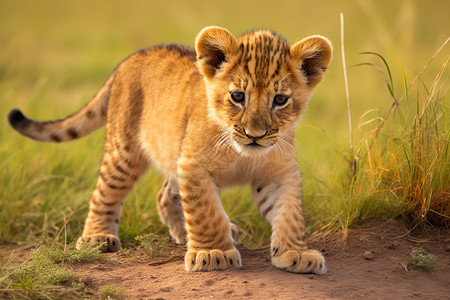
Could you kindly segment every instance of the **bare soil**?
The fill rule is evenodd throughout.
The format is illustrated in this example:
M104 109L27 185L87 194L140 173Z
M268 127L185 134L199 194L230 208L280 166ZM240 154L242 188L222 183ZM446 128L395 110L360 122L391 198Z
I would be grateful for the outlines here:
M377 299L448 299L450 292L450 233L448 229L442 230L435 229L417 234L410 233L401 222L393 220L368 220L349 231L346 238L342 233L330 232L316 234L308 240L310 246L323 252L327 261L328 273L322 276L307 274L293 274L277 269L271 265L268 249L250 250L239 246L244 266L240 269L199 273L189 273L184 270L183 258L185 247L173 245L167 248L164 257L151 258L140 250L131 251L131 255L122 251L108 254L110 260L91 263L78 263L73 266L74 272L82 277L88 291L96 296L103 285L117 285L125 289L130 299L203 299L207 298L226 299L341 299L354 298ZM437 255L440 260L429 270L415 269L407 265L411 251L422 247L429 253Z

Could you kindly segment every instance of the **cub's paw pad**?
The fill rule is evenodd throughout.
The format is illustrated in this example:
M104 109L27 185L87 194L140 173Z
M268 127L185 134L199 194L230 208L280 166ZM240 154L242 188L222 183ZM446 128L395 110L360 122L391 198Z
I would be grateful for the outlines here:
M242 266L241 262L241 258L239 252L235 249L225 251L217 250L201 250L197 251L193 250L188 250L185 256L185 265L186 271L205 271L222 270L232 268L238 268Z
M121 249L121 244L120 240L117 236L110 234L102 234L104 235L99 235L83 236L78 239L76 244L76 248L79 249L90 245L94 245L98 243L102 243L101 251L105 253L106 252L115 252Z
M313 250L295 251L297 250L289 250L281 254L277 253L272 257L272 264L278 268L291 272L296 273L312 273L320 275L325 274L327 270L324 257L319 251Z

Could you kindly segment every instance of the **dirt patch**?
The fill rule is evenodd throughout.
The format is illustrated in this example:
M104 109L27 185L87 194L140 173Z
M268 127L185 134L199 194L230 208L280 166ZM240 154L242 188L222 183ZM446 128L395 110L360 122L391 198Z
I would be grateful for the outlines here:
M310 246L323 252L327 261L328 273L322 276L307 274L292 274L277 269L271 265L268 249L250 250L239 246L244 266L240 269L200 273L189 273L185 271L183 259L186 247L174 245L168 247L163 257L151 258L141 250L122 251L115 253L108 253L109 260L90 263L77 263L73 265L74 274L80 275L88 293L95 297L103 285L113 285L122 287L130 299L202 299L209 298L224 299L228 298L241 299L338 299L355 298L382 299L386 298L405 299L415 298L446 299L450 293L450 230L431 230L417 234L411 233L401 222L393 220L367 220L349 231L346 237L341 233L329 232L316 234L307 241ZM419 247L440 258L430 271L415 269L407 265L411 252ZM29 248L18 251L21 259L25 261Z
M346 240L341 233L320 233L308 240L311 247L321 250L327 258L328 274L321 276L306 274L294 274L281 271L271 265L268 250L250 250L239 246L244 266L237 270L197 273L188 273L184 271L183 261L184 247L171 245L166 252L167 256L151 259L140 251L134 251L131 256L122 252L107 254L111 259L105 262L74 264L74 272L83 277L89 291L95 294L102 285L118 285L124 288L131 299L175 299L208 298L283 299L304 298L302 299L385 298L408 299L412 298L445 299L450 293L450 234L448 230L443 231L435 230L417 235L411 234L401 222L390 220L368 220L350 231ZM412 269L406 265L411 251L420 247L439 257L439 260L430 271Z

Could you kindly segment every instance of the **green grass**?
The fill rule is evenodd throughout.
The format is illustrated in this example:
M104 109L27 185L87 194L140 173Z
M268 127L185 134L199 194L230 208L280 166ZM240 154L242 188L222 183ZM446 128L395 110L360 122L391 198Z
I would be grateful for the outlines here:
M444 69L442 77L435 80L449 53L448 44L415 81L416 75L448 36L448 1L433 1L433 6L420 1L374 1L314 3L287 0L267 3L234 1L221 2L185 1L178 0L170 4L142 1L131 4L107 1L66 3L48 0L44 1L5 1L0 4L1 27L0 74L0 243L18 242L45 233L55 238L63 227L67 242L73 242L80 233L87 213L89 196L94 187L102 153L105 131L99 131L84 139L66 144L45 144L32 141L18 135L7 124L6 113L16 106L33 118L44 120L60 118L77 110L95 94L116 64L137 49L163 42L178 42L193 45L194 38L202 27L213 24L224 26L236 34L255 28L266 27L275 29L292 42L311 34L321 34L331 38L335 47L334 58L324 82L319 86L297 131L298 161L304 175L303 202L310 233L327 225L346 229L360 219L373 216L402 217L412 223L432 222L436 224L449 221L449 164L448 160L449 114L446 99L448 88L448 72ZM121 221L120 236L125 246L134 244L136 236L151 233L168 236L167 230L158 219L154 200L163 179L155 170L150 170L135 187L125 202ZM242 228L241 241L251 248L265 244L270 236L270 227L253 206L247 188L233 188L222 193L224 206L232 221ZM346 16L346 51L348 65L368 64L380 66L382 73L369 66L348 68L352 116L356 123L354 127L354 157L349 155L345 95L339 49L339 14L342 10ZM391 108L392 102L404 95L400 104L383 123L381 130L376 130L380 120ZM366 51L379 53L386 64L375 55L359 54ZM354 170L349 167L351 161L357 161Z
M43 242L50 245L41 246L31 252L30 259L16 266L11 264L14 260L14 252L11 253L9 258L0 270L0 298L35 299L53 299L51 298L79 299L84 293L84 285L81 284L78 277L70 271L70 265L76 262L88 262L105 259L100 250L101 245L94 247L88 247L80 250L76 250L73 244L65 245L47 240Z

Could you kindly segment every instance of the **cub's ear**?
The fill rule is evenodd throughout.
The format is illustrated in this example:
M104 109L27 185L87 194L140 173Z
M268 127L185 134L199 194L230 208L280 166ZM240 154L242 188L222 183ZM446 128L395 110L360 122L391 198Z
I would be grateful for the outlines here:
M222 63L226 61L232 55L238 50L239 44L236 38L226 29L219 27L211 26L203 29L198 35L196 39L195 46L197 54L197 62L199 69L204 76L209 79L213 77L221 67Z
M307 84L310 88L314 88L322 79L327 67L331 61L332 51L332 46L329 40L321 36L310 36L296 43L290 47L290 54L295 62L297 68L303 73L307 80Z

